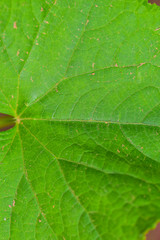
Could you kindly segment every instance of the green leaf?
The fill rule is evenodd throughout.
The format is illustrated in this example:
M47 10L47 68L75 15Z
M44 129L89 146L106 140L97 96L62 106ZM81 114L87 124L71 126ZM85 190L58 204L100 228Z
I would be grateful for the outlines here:
M0 112L12 116L17 119L16 127L0 133L0 239L27 240L31 239L42 240L86 240L131 240L144 239L145 232L155 224L160 218L160 177L160 65L160 56L159 52L160 10L159 6L147 4L147 0L135 0L131 1L121 0L110 0L106 1L98 0L59 0L55 1L35 0L12 1L0 0Z

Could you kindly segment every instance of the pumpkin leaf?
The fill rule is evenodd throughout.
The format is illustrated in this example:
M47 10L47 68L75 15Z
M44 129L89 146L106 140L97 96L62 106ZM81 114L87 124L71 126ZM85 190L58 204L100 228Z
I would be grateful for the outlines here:
M0 112L12 116L16 121L16 126L6 131L0 132L0 181L1 185L0 198L0 239L69 240L73 239L88 240L106 239L117 240L131 240L144 239L146 231L153 226L160 218L160 177L160 74L160 56L159 52L160 10L159 6L148 4L147 0L110 0L106 1L98 0L58 0L10 1L0 0Z

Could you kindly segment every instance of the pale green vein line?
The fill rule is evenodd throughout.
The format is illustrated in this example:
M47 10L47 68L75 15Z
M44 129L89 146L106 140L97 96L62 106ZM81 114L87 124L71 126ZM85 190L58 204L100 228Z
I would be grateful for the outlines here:
M19 73L20 75L23 70L31 54L34 44L39 33L40 33L41 25L40 25L37 31L37 33L36 33L32 43L32 46L30 48L29 54L28 54L23 66L22 67L22 68ZM46 15L43 20L44 22L45 20L49 14L54 4L53 4L51 8L50 7Z
M102 123L107 125L111 124L120 125L128 125L141 126L156 127L160 127L160 125L148 123L138 122L122 122L118 121L102 120L95 120L89 119L91 120L75 119L47 119L43 118L45 119L37 118L20 118L20 121L40 121L57 122L62 122L71 123L69 122L74 123L74 122L85 123Z
M45 97L55 89L57 89L57 86L63 81L65 81L73 78L82 76L88 74L92 74L94 71L94 73L102 70L113 68L124 68L137 67L140 65L129 65L131 66L126 66L118 67L114 66L106 67L99 69L95 69L93 72L93 70L89 72L80 74L78 75L68 77L60 79L60 81L58 82L53 86L46 92L34 101L27 106L26 107L19 115L19 117L23 115L26 110L31 106L38 102Z
M63 76L64 79L66 75L69 68L69 66L71 62L77 48L86 30L86 28L87 24L85 24L84 28L82 30L81 36L79 38L76 44L75 45L69 60L67 65L66 70L64 74L64 78ZM85 22L86 23L88 19L92 9L95 2L95 0L93 0L93 1L86 17Z
M18 73L14 64L11 57L10 56L7 50L7 47L5 45L3 40L2 39L1 37L1 41L3 45L7 55L10 62L13 67L14 71L18 74Z
M14 136L13 137L9 147L4 157L1 162L2 163L6 157L10 150L12 146L14 141L17 134L17 131L16 131ZM12 208L10 216L10 225L9 238L10 240L11 228L11 220L12 212L13 208Z
M160 104L159 102L147 112L143 118L142 122L143 121L144 122L146 120L150 113L154 112L154 111Z
M15 138L17 134L17 131L16 131L14 136L13 137L9 147L5 155L1 161L1 163L2 163L9 152L13 144Z
M137 150L139 151L137 152L139 152L145 157L151 158L152 160L158 163L160 163L159 161L155 159L150 157L149 155L145 155L143 151L135 145L129 137L127 137L121 127L120 125L120 129L122 133L122 134L127 141Z
M145 65L150 64L150 65L155 67L160 68L159 66L154 65L149 62L147 62L142 65L140 64L136 64L124 66L118 66L118 67L113 65L108 67L109 66L103 67L105 68L95 69L91 71L76 75L72 76L65 77L65 78L63 77L62 79L49 89L49 90L39 97L34 101L24 108L24 109L19 115L19 117L23 115L26 110L31 106L38 102L45 97L54 90L56 90L58 85L64 81L83 76L88 74L92 74L94 71L94 73L107 69L111 69L118 68L116 69L132 68L137 67L135 68L141 67Z
M1 88L0 90L2 94L6 100L8 104L14 113L15 113L15 112L14 108L13 108L5 94L3 92Z
M41 215L42 215L43 218L45 222L46 221L47 226L48 224L49 230L50 228L55 238L51 240L58 240L56 235L54 233L51 227L44 217L41 213L40 211L39 214L37 218L37 222ZM38 232L35 232L35 240L39 239L37 238L36 237L36 233ZM35 227L37 228L37 223L36 221Z
M17 88L17 94L16 107L15 114L16 112L16 118L17 116L17 111L19 98L19 93L20 79L20 75L18 75L18 79Z
M20 71L19 72L18 83L17 90L18 88L17 95L17 99L16 110L16 114L17 112L19 98L19 94L20 88L19 90L20 82L20 77L21 73L23 70L31 54L34 44L39 33L40 33L41 25L40 25L38 29L36 34L35 35L32 45L30 48L29 53L26 59L25 60L25 61ZM49 8L48 12L47 12L45 17L44 17L43 21L46 19L50 12L54 4L53 3L52 7ZM26 110L25 108L24 110Z
M58 165L61 173L64 179L64 180L70 191L76 200L82 208L83 210L87 215L90 221L97 233L97 235L98 235L100 239L102 239L99 232L98 231L95 224L94 223L91 217L87 211L87 209L83 206L78 197L79 196L76 196L75 192L73 190L70 185L67 181L63 171L58 160L57 161Z
M126 176L134 179L140 181L144 182L144 183L153 185L155 188L156 186L155 183L152 182L147 181L144 179L139 178L133 174L129 174L124 172L108 171L103 169L98 168L92 165L89 165L83 162L77 162L70 160L62 158L58 158L59 161L62 161L73 164L87 168L89 168L102 173L106 175L115 175ZM159 184L159 182L156 183L157 184Z
M23 126L26 130L27 131L29 132L34 139L36 139L37 142L48 152L53 156L54 156L57 161L57 163L59 167L59 169L64 179L64 180L70 191L76 200L80 205L84 211L88 216L90 220L90 221L94 227L97 233L101 240L101 237L99 233L96 228L96 227L87 211L87 209L83 206L78 198L75 194L74 192L66 180L65 176L59 162L58 158L43 144L29 129L23 124Z
M2 43L5 49L10 62L14 69L17 74L18 74L18 73L12 60L9 54L8 53L7 48L4 43L3 39L1 38ZM4 29L3 30L2 35L3 35L11 19L12 11L12 1L9 3L11 4L9 10L9 15L8 20L6 24Z
M156 87L149 85L146 86L142 88L137 88L139 89L135 91L131 94L125 98L121 101L120 101L118 105L115 105L117 106L113 109L112 114L117 110L121 107L119 106L121 106L129 99L134 96L136 96L136 94L140 92L149 88L149 89L152 88L153 88L159 91L160 90Z
M25 166L25 164L24 151L23 146L22 139L20 134L19 125L18 126L17 130L18 132L21 145L22 155L24 169L24 173L27 180L30 186L32 191L37 203L37 205L39 209L39 210L45 219L48 224L49 226L49 224L44 214L39 206L38 201L38 199L35 192L34 193L34 188L33 190L32 185L29 180L27 170ZM54 235L56 236L56 235L52 228L51 228Z
M79 39L75 45L75 46L71 55L68 62L65 73L64 72L64 77L56 84L52 87L44 94L38 98L35 102L37 102L42 98L44 97L55 88L56 88L59 83L66 78L65 77L65 76L68 70L69 66L74 54L81 39L84 34L86 29L86 24L82 30L81 37L80 35ZM86 22L90 14L92 8L94 4L95 0L93 0L93 1L86 17ZM34 102L32 103L28 106L21 112L19 116L20 116L25 112L27 108L33 104L34 104Z
M13 207L12 205L10 216L10 224L9 235L9 239L11 239L11 224L12 220L11 222L12 219ZM21 182L21 181L23 177L23 173L21 177L20 176L19 184L17 186L16 192L14 196L13 200L16 199L17 191Z

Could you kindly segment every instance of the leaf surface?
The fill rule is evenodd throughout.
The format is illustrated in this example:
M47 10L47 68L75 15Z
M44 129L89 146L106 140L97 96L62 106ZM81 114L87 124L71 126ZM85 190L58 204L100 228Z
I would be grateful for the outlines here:
M0 4L0 67L1 82L0 89L0 112L14 116L17 120L16 127L0 134L0 181L1 185L0 198L0 239L68 240L74 239L87 240L129 240L144 239L144 234L160 217L159 197L160 183L159 175L160 171L160 107L159 28L160 10L158 6L149 4L145 1L135 0L131 1L121 0L117 1L87 0L73 1L67 0L47 1L41 0L6 1L2 0Z

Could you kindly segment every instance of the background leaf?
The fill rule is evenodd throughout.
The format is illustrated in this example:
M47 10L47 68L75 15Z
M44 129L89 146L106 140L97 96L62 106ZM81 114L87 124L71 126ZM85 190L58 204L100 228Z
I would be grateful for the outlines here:
M63 240L73 239L92 240L96 239L129 240L143 239L145 231L159 220L160 213L159 200L160 181L159 177L160 167L160 122L159 118L160 108L159 28L160 9L157 5L150 5L145 1L135 0L131 1L121 0L114 0L104 1L100 0L76 1L65 0L49 1L40 0L7 1L1 0L0 5L0 73L1 77L0 94L0 112L13 115L17 118L16 127L0 134L1 161L0 170L1 189L0 194L0 239L48 239Z

